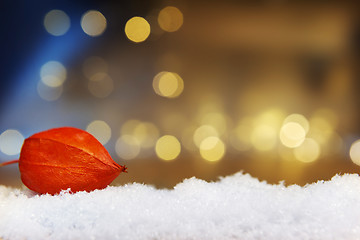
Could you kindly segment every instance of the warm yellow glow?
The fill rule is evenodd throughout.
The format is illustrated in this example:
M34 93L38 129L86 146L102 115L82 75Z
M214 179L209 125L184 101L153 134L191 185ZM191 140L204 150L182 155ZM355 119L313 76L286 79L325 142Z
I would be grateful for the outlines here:
M306 131L305 130L299 123L293 122L288 122L283 125L280 131L280 135L279 136L281 141L283 145L290 148L294 148L300 146L304 140L306 135Z
M165 74L163 74L159 81L159 90L162 96L168 97L173 95L178 87L178 82L176 78L173 74L167 73Z
M272 149L275 147L277 139L277 134L274 128L265 124L260 124L262 125L257 125L253 130L250 137L251 139L251 143L253 144L254 148L260 151L267 151Z
M61 85L57 87L49 87L49 86L44 84L43 81L39 81L37 85L37 91L40 97L44 100L49 101L53 101L57 100L61 97L63 90L63 85Z
M318 117L314 117L316 118L311 118L310 123L311 128L313 128L317 131L319 131L325 134L327 134L332 133L333 129L333 127L327 119Z
M160 72L154 77L153 82L153 88L155 92L156 93L161 96L170 98L174 98L179 96L182 92L184 88L184 83L182 78L177 74L173 72Z
M133 159L139 155L140 151L140 144L136 138L130 135L122 135L116 142L115 146L115 150L118 156L123 159L128 160Z
M122 125L121 130L121 134L124 135L133 135L137 126L142 123L140 122L142 121L140 121L136 119L131 119L129 120L128 120Z
M109 125L104 121L98 120L94 120L96 121L92 121L86 128L86 131L93 135L98 141L104 145L110 140L111 136L111 129Z
M220 134L222 134L226 132L227 128L227 120L225 115L221 113L217 112L212 112L204 115L201 120L201 124L206 125L210 125L214 127L218 132Z
M0 134L0 151L7 155L15 155L20 153L21 147L23 143L24 139L23 135L18 131L13 129L9 129Z
M310 127L309 136L310 136L315 139L319 142L319 144L323 145L327 144L328 141L333 133L334 129L334 126L330 123L328 119L321 117L312 117L310 120Z
M160 95L158 96L163 96L161 92L160 93L159 84L160 80L164 74L169 73L165 71L161 72L158 73L158 75L157 73L153 79L153 88L156 94Z
M40 74L41 80L43 83L49 87L58 87L62 85L66 79L67 75L67 71L65 67L60 62L56 61L49 61L43 65L40 70Z
M70 26L70 19L66 13L60 10L51 10L45 15L44 22L44 26L47 32L52 35L56 36L60 36L63 35L69 30Z
M199 147L203 140L207 138L208 137L213 137L211 136L218 137L218 133L216 129L213 126L209 125L203 125L199 127L195 130L195 131L193 135L193 140L196 146Z
M159 136L159 131L157 127L152 123L148 122L142 122L138 120L134 119L131 119L124 123L121 128L121 134L133 136L139 143L142 148L152 148L155 144L155 143Z
M178 157L181 151L181 147L180 143L176 137L169 135L165 135L163 136L157 140L155 148L156 153L158 157L164 160L173 160Z
M198 147L195 144L193 138L194 133L197 128L195 128L197 127L192 125L188 125L184 127L181 132L181 140L182 146L188 150L188 151L193 152L198 151Z
M338 123L338 118L336 114L331 109L325 108L321 108L317 110L316 110L310 119L310 127L309 136L317 141L321 146L326 148L329 144L329 142L334 134L334 130L336 127Z
M133 135L139 142L142 148L150 148L154 146L157 139L158 139L159 135L159 131L157 127L153 124L148 122L142 122L138 124L137 125L133 131Z
M108 65L106 61L103 58L95 56L94 56L87 58L84 62L82 68L84 75L89 79L91 79L95 74L100 73L107 73L108 71Z
M98 11L94 10L89 10L91 11L88 11L82 16L81 21L81 26L83 30L87 35L95 37L100 35L105 31L107 24L106 19L102 13Z
M319 158L320 154L320 147L318 143L313 139L309 138L306 138L300 146L294 149L294 154L296 159L303 162L312 162Z
M98 72L100 73L97 73L91 77L89 82L88 83L88 88L90 92L91 93L96 97L100 98L104 98L110 95L112 92L114 88L113 81L111 77L106 73Z
M134 17L130 19L126 22L125 29L125 33L128 39L132 41L137 43L145 41L147 39L151 32L150 25L144 18L140 17Z
M352 162L360 166L360 140L356 140L358 141L353 142L351 146L349 154L350 154L350 159L351 157Z
M158 17L158 21L159 25L164 31L171 32L177 31L182 25L183 23L183 15L181 11L177 8L172 6L167 6L160 11Z
M250 149L251 147L251 139L252 127L251 120L246 118L245 117L233 131L230 136L230 142L232 146L236 149L240 151L246 151Z
M292 122L300 124L305 131L307 133L309 130L309 122L306 118L306 117L300 114L291 114L284 120L284 124L291 122Z
M203 159L210 161L217 161L221 159L224 156L225 152L225 146L223 142L217 137L211 136L213 137L208 137L203 140L200 145L200 153Z
M64 80L61 79L56 76L53 76L49 75L47 76L43 76L45 77L41 78L42 82L49 87L58 87L62 85L64 81Z
M256 126L261 125L266 125L275 129L281 128L280 127L285 117L285 114L283 110L276 108L270 108L263 112L258 116L256 118L254 122L254 123Z

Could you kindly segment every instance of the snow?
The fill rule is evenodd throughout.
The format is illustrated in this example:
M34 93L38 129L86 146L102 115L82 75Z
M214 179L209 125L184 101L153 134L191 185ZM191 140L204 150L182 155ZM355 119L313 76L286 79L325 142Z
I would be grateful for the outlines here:
M333 177L330 181L322 181L302 187L293 185L287 187L282 184L273 185L262 182L242 172L222 178L215 182L208 182L195 178L186 179L171 189L157 189L149 185L134 183L88 192L80 192L73 194L65 191L58 195L39 195L25 189L15 189L0 185L0 239L144 239L322 239L360 239L360 177L356 174L347 174Z

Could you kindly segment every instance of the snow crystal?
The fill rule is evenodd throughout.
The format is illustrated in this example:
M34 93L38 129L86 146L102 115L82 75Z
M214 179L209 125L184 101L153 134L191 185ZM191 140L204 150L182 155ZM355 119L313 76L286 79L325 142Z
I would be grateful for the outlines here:
M151 186L137 183L97 190L89 193L81 192L74 194L65 191L56 196L36 194L28 190L23 190L0 186L0 239L132 239L300 239L360 239L360 176L353 174L333 177L331 181L322 181L302 187L295 185L286 187L282 184L274 185L261 182L247 174L238 173L231 176L225 177L216 182L208 182L195 178L186 179L171 190L165 189L157 189Z

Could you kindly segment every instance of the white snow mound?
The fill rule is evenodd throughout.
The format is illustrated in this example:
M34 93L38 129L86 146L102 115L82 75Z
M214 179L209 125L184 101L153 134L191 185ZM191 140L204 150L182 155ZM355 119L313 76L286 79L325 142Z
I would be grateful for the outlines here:
M0 238L13 240L22 239L185 239L295 239L360 239L360 177L356 174L346 174L342 176L335 176L329 181L322 181L302 187L295 185L286 187L282 184L274 185L261 182L247 174L238 173L222 178L216 182L208 182L194 178L187 179L175 186L173 190L157 189L148 185L135 183L89 192L79 192L75 194L64 192L56 196L35 194L28 190L23 190L0 186Z

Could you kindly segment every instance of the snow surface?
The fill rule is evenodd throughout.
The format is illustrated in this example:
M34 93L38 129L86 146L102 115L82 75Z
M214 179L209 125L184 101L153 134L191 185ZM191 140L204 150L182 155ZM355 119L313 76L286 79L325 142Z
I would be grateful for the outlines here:
M225 177L216 182L208 182L194 178L187 179L175 186L173 190L157 189L148 185L135 183L93 191L89 193L81 192L74 194L64 192L56 196L35 194L28 190L23 190L0 186L0 238L5 239L146 239L319 239L360 239L360 176L355 174L332 177L332 181L322 181L302 187L295 185L286 187L282 184L274 185L261 182L247 174L239 173Z

